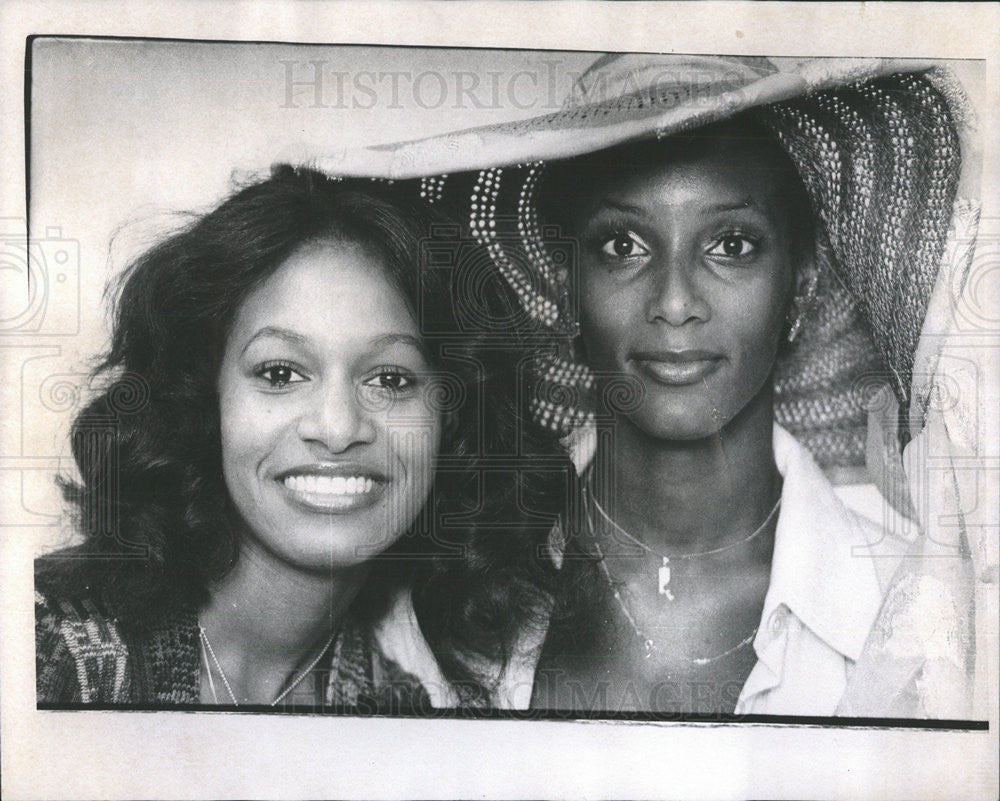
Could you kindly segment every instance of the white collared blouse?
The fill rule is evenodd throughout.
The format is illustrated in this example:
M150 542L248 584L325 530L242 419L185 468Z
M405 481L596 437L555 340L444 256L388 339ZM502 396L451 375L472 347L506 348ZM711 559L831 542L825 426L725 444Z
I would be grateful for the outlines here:
M858 660L891 579L916 530L914 525L893 510L872 484L834 487L806 449L789 432L775 424L773 440L775 461L783 482L770 579L754 647L758 659L738 698L734 714L835 716L854 663ZM435 708L451 707L459 703L456 694L442 674L419 629L409 592L402 591L376 630L376 641L385 656L422 681ZM517 655L502 677L493 700L498 708L521 710L529 707L535 670L545 633L526 634Z

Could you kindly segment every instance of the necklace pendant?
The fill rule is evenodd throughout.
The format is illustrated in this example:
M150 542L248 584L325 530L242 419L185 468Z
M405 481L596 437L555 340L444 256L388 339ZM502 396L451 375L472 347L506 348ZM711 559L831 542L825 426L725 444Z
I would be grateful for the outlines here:
M669 558L663 556L663 562L658 571L658 580L659 594L664 596L672 602L675 598L669 586L671 579L671 569L669 565Z

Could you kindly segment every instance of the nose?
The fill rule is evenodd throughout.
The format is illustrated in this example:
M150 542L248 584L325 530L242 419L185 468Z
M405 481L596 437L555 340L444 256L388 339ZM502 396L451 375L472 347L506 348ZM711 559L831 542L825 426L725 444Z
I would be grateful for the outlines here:
M654 273L647 310L647 322L663 322L671 326L678 327L693 321L707 322L711 313L710 307L699 287L693 267L682 263L676 258L662 264L661 268Z
M372 416L372 410L365 407L355 386L348 380L342 379L322 385L307 399L307 403L298 420L297 431L302 440L319 446L333 453L342 453L355 444L371 443L375 440L377 432Z

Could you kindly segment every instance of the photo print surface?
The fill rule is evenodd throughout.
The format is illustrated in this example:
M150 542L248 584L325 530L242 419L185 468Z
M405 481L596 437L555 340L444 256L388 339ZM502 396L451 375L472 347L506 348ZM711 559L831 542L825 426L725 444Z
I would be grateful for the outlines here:
M995 424L987 409L994 356L984 344L996 322L974 293L992 233L979 234L982 62L237 43L40 36L30 42L27 268L39 279L3 332L55 348L21 365L22 456L41 466L23 474L23 515L35 538L36 700L39 709L205 710L434 717L444 716L985 727L998 645L983 580L996 571L994 479L982 467Z

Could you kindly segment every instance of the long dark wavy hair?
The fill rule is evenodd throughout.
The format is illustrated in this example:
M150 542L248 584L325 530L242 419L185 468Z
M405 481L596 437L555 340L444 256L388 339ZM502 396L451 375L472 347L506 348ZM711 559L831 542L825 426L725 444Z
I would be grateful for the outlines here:
M531 392L530 348L540 343L517 301L486 255L447 216L419 200L419 188L405 182L331 179L313 171L277 167L269 179L248 185L139 257L120 278L110 349L94 372L105 388L76 416L70 440L79 478L61 480L64 495L75 510L84 544L40 562L40 576L58 570L61 591L97 591L118 610L123 624L147 619L151 611L179 601L198 604L238 560L241 522L223 482L217 377L229 328L245 297L305 242L330 237L363 243L381 253L389 274L416 316L436 368L446 377L439 399L446 424L431 500L410 531L378 558L355 607L363 614L378 615L392 588L410 582L420 625L446 676L460 688L463 699L487 699L496 672L509 659L517 634L541 617L561 578L545 546L554 521L559 517L572 467L556 439L535 426L528 409Z

